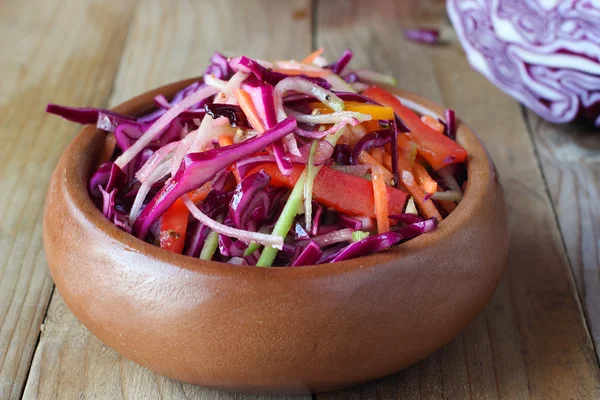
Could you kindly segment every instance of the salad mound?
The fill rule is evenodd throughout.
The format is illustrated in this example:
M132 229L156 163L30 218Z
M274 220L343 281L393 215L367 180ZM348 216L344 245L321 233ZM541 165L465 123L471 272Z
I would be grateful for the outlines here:
M333 64L326 61L320 48L303 60L265 61L242 57L228 58L216 52L201 79L167 99L161 95L154 97L155 110L143 116L128 116L98 108L75 108L49 104L46 111L78 123L95 125L107 133L98 168L89 180L90 195L104 215L119 228L169 251L208 260L251 266L299 266L336 262L375 253L435 229L439 222L451 213L460 201L466 179L466 150L454 141L456 132L454 112L447 109L444 121L428 115L419 116L381 86L396 84L393 78L367 70L347 67L353 53L347 49Z

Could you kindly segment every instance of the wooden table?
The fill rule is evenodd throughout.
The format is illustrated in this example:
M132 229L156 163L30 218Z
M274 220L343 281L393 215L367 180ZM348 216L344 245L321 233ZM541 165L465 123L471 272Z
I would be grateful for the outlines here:
M600 136L579 125L554 126L539 119L471 70L447 20L443 0L350 0L239 1L141 0L47 0L0 1L0 193L0 398L168 398L261 398L274 398L222 393L181 383L157 375L121 357L90 334L65 307L48 274L41 239L41 223L47 182L61 152L80 128L43 112L46 102L74 105L110 106L161 84L201 74L213 50L265 58L300 58L316 47L324 46L330 59L349 46L355 51L354 65L396 75L400 86L451 107L478 132L492 154L501 175L509 205L512 240L509 270L487 309L454 341L417 365L384 379L335 393L316 395L320 399L445 399L490 398L585 399L600 398L600 377L594 344L600 342L600 212L599 189L600 167ZM430 48L402 40L403 28L425 25L440 27L447 44Z

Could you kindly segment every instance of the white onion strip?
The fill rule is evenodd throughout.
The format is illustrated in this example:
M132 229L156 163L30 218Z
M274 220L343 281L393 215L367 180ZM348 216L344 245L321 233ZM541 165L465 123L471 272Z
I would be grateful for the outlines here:
M452 191L457 192L462 195L462 191L459 185L454 176L454 166L453 165L442 168L437 172L442 178L446 186Z
M283 248L283 238L279 236L237 229L227 226L212 219L200 211L200 209L186 196L182 197L185 204L193 217L214 231L224 235L248 242L255 242L260 243L265 246L271 246L280 250Z
M144 183L148 177L154 170L163 160L167 159L174 150L180 145L180 141L176 141L167 144L156 151L144 164L136 173L135 176L141 183Z
M355 118L349 118L341 121L335 124L330 128L326 130L316 131L308 131L298 128L294 131L299 135L304 137L317 138L322 138L329 135L334 134L347 125L356 126L361 122Z
M314 97L333 110L338 112L344 110L344 101L332 92L321 87L316 84L305 79L294 77L290 77L282 80L274 87L274 100L278 123L288 117L283 107L283 96L286 92L291 90Z
M250 75L241 71L237 71L231 78L226 85L222 91L226 100L231 97L235 90L239 88L244 80Z
M321 124L336 124L344 120L355 119L360 123L372 119L371 115L357 112L347 111L336 112L329 114L305 114L286 108L287 115L295 117L298 123Z
M365 69L357 69L349 72L349 73L353 73L357 75L360 81L365 82L379 84L383 84L393 86L397 86L397 81L394 77Z
M207 85L215 88L219 90L219 91L223 91L227 85L227 81L222 80L218 78L211 74L208 74L204 76L204 81Z
M450 190L448 191L436 192L432 194L431 198L435 200L441 200L459 202L462 198L462 194L459 192Z
M154 184L162 179L168 175L170 170L170 164L167 162L165 162L155 168L149 175L140 187L136 196L129 215L129 222L131 226L140 214L143 203L150 190Z
M189 95L173 106L162 115L133 145L124 152L115 160L115 164L122 169L150 143L161 132L178 116L187 109L212 95L216 94L219 90L210 86L206 86Z

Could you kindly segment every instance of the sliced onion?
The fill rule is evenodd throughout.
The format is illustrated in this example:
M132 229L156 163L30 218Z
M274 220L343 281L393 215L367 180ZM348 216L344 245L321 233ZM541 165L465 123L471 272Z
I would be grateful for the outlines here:
M248 265L247 261L243 258L239 257L231 257L227 262L227 263L235 265Z
M154 97L154 102L158 107L166 110L167 109L171 108L171 105L164 95L161 94Z
M430 197L435 200L451 201L458 202L462 199L462 194L459 192L451 190L448 191L436 192L431 195Z
M174 105L168 110L155 122L150 127L132 146L125 151L115 160L115 164L122 169L126 165L136 156L153 140L159 135L161 131L167 127L175 118L187 109L208 97L216 94L218 90L209 86L207 86L191 94L180 102Z
M139 189L137 193L129 215L129 222L131 226L138 217L141 211L142 206L145 199L153 185L168 175L170 171L170 167L169 163L163 163L154 169L142 184Z
M347 125L355 126L361 123L359 120L353 117L351 117L341 121L337 123L329 129L321 131L309 131L298 128L295 132L299 135L305 137L316 139L322 138L328 135L333 134L337 132L341 129Z
M450 166L442 168L437 172L442 178L446 187L453 191L457 192L462 195L462 191L459 185L454 176L454 166Z
M218 78L211 74L209 74L204 76L204 80L205 84L215 88L222 92L223 92L228 82Z
M357 92L361 92L367 90L371 85L365 83L359 82L354 82L356 83L351 83L350 85L353 90Z
M394 77L375 72L370 70L364 69L357 69L350 72L356 75L361 82L364 82L378 84L383 84L392 86L396 86L397 81Z
M326 81L331 84L331 89L337 92L356 92L356 91L352 86L339 76L337 75L331 75L326 77L325 78Z
M238 71L231 78L227 83L225 87L222 91L226 99L230 98L236 89L240 88L243 81L248 78L249 74L244 72Z
M321 87L305 79L293 77L282 79L275 87L274 90L274 98L278 121L284 120L287 116L283 107L283 96L286 92L291 90L315 97L334 111L340 111L344 110L344 101L332 92Z
M256 232L252 232L238 229L227 226L212 219L206 215L190 200L188 196L183 196L183 200L193 217L217 233L232 237L248 242L256 242L266 246L271 246L280 250L283 248L283 238L279 236Z
M408 201L406 206L405 213L408 214L418 215L418 211L415 204L414 200L415 199L411 196Z
M309 64L307 64L294 60L284 60L282 61L277 61L273 64L279 69L285 69L296 70L309 71L321 73L330 73L330 71L325 71L320 67Z
M170 155L170 153L174 152L177 147L180 146L180 141L175 141L177 142L172 142L165 145L156 150L153 154L136 173L135 176L141 183L144 183L147 178L162 161Z
M352 241L352 234L355 230L348 228L344 228L342 229L333 231L311 238L311 240L318 244L321 247L325 247L337 243L343 242Z
M360 124L361 122L368 121L372 119L371 115L360 113L359 112L345 111L336 112L329 114L305 114L286 108L287 115L294 116L298 123L317 124L335 124L352 118L358 120Z

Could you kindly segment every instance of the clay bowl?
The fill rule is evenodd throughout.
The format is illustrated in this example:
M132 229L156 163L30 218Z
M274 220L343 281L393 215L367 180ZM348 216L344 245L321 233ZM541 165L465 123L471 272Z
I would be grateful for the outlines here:
M298 268L259 268L210 262L170 253L125 233L104 218L88 196L86 184L106 136L92 126L84 127L62 155L51 180L45 210L43 236L47 259L55 284L68 307L95 336L124 356L156 372L181 381L229 391L271 393L314 392L332 390L379 378L415 363L446 344L480 313L496 289L507 263L508 236L503 193L493 165L480 141L464 123L459 122L458 141L469 151L468 182L463 201L438 229L383 253L339 263ZM156 94L172 95L192 81L171 84L137 97L117 107L116 111L133 114L148 110ZM416 107L438 116L444 111L440 106L398 89L395 93Z

